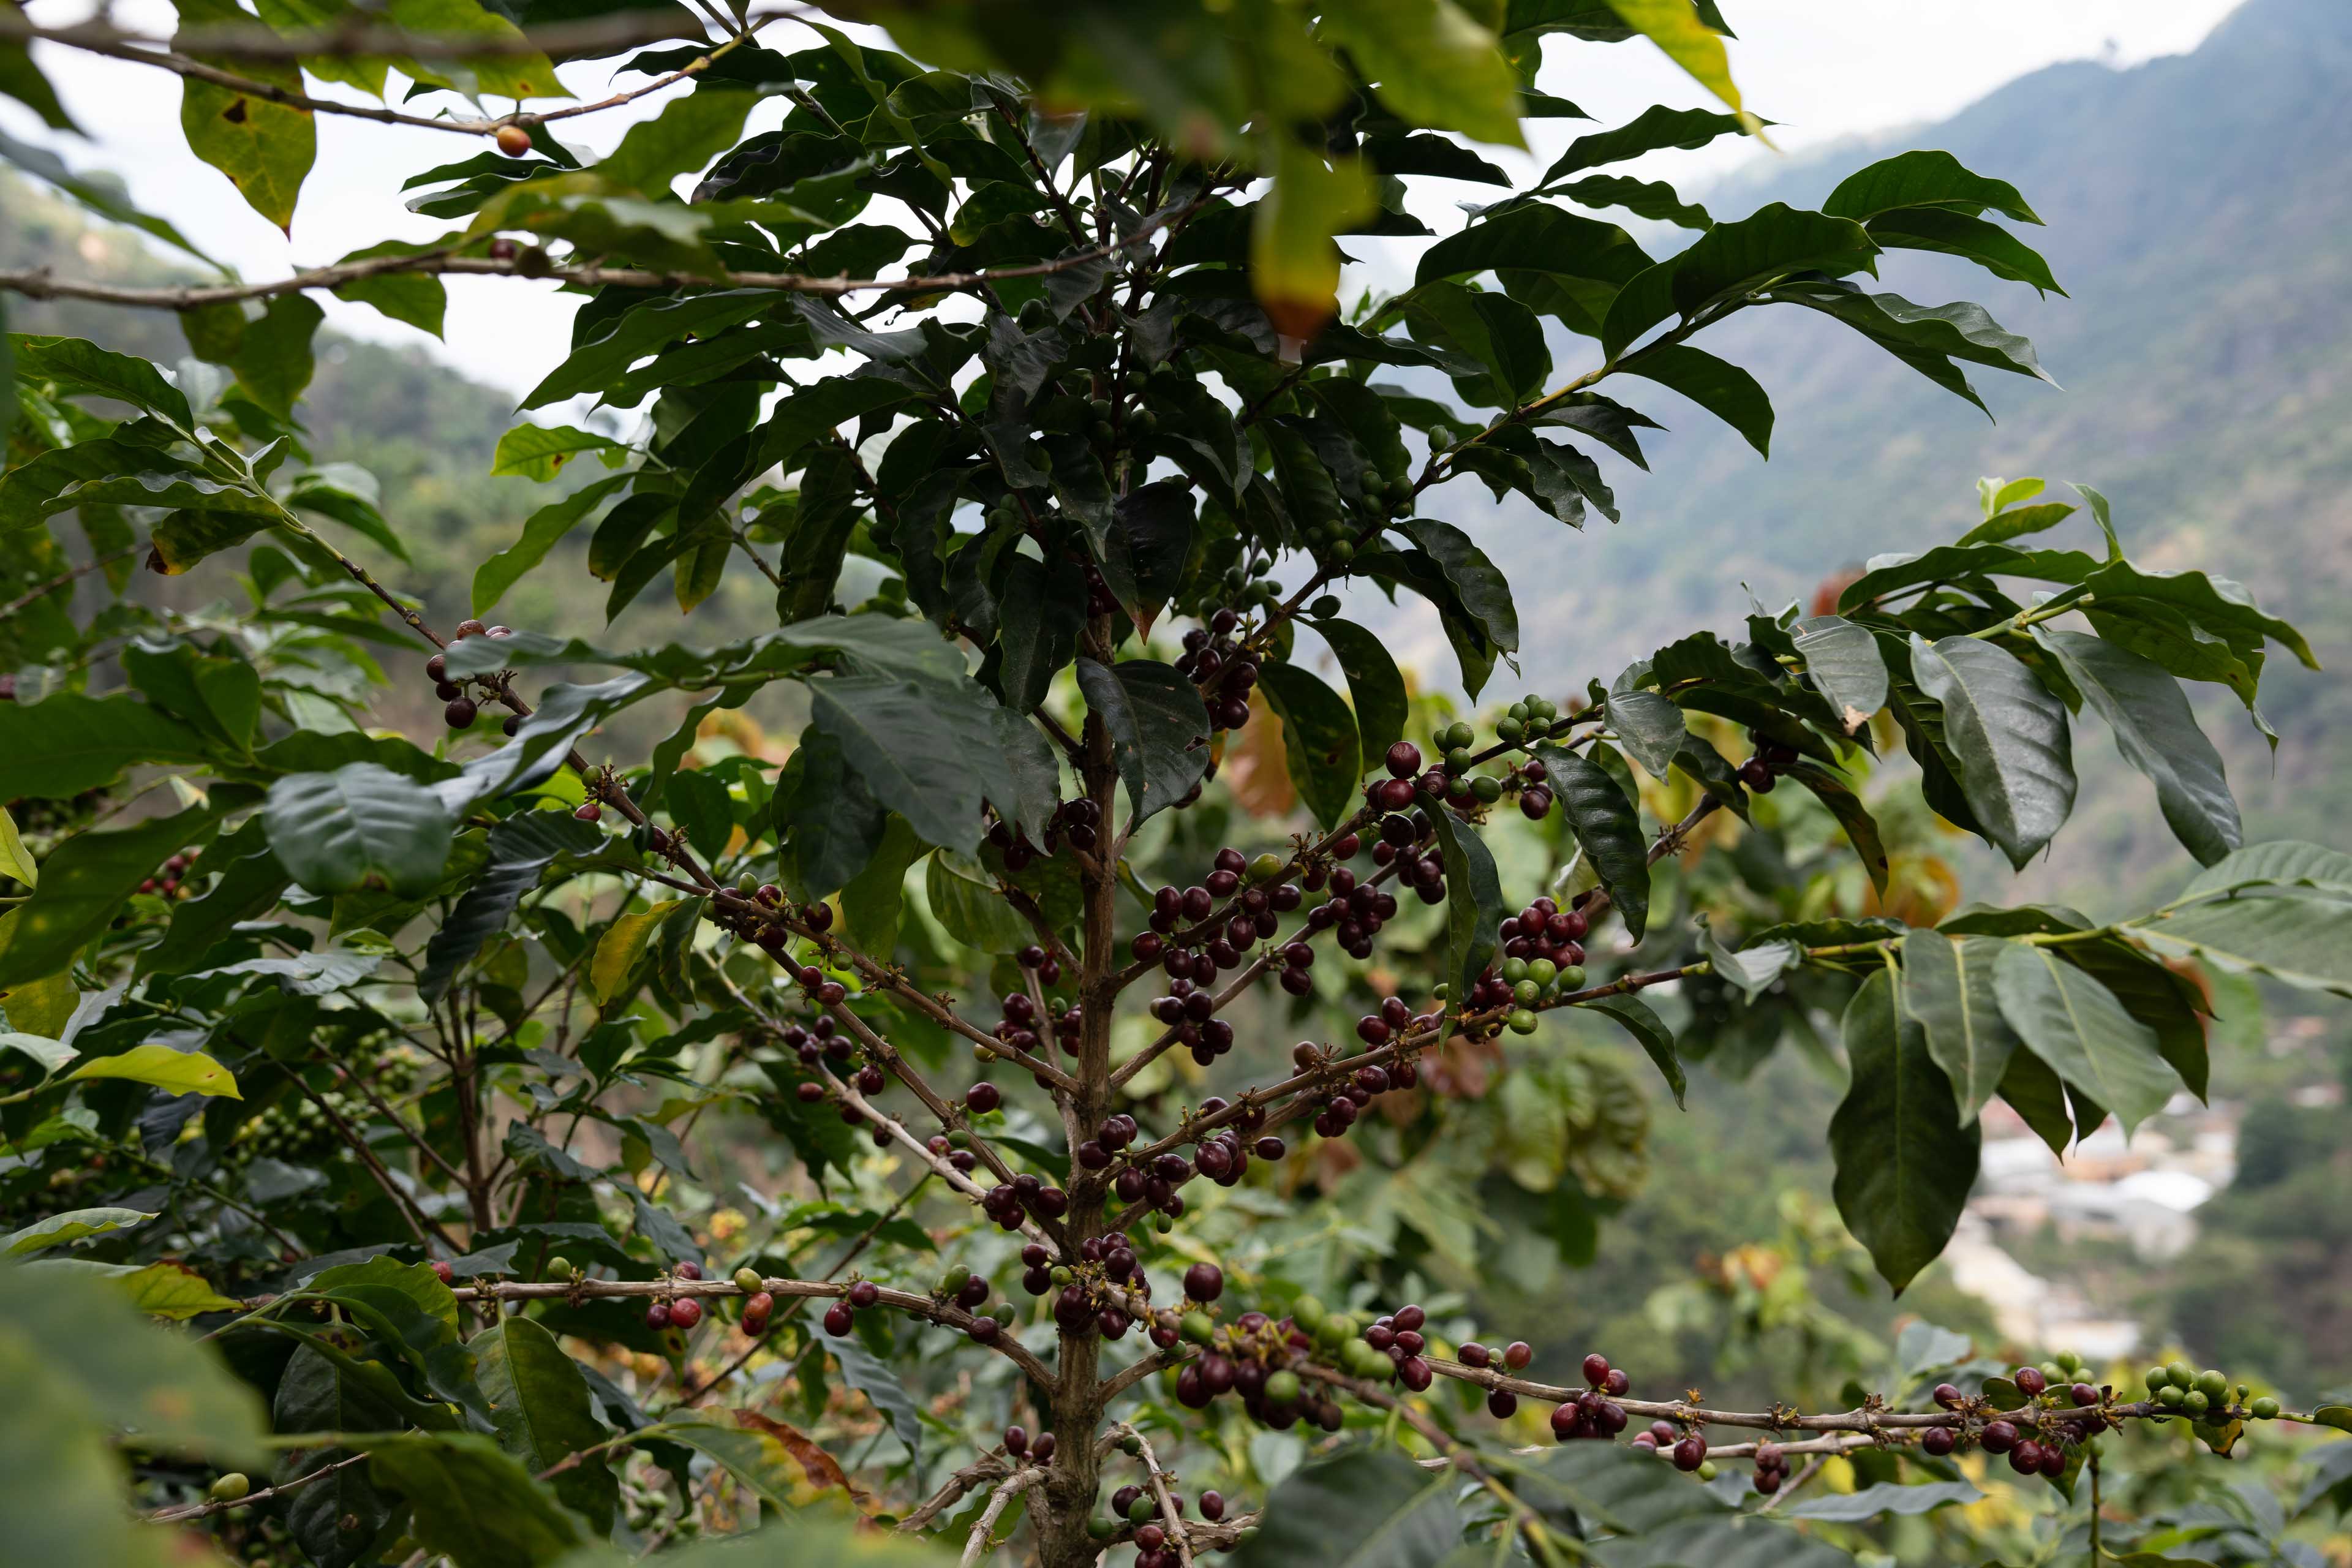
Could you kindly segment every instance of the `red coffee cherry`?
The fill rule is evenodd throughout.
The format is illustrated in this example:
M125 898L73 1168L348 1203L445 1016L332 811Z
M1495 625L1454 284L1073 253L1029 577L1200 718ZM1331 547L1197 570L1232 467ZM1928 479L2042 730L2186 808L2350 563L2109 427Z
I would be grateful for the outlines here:
M670 1323L677 1328L689 1331L698 1326L703 1315L703 1309L698 1300L689 1297L681 1297L669 1303L668 1316Z

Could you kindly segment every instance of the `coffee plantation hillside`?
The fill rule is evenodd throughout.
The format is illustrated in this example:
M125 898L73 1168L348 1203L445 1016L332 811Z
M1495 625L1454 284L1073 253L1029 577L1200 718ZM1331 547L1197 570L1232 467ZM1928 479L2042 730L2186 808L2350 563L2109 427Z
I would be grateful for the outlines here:
M1654 252L1606 216L1628 157L1761 130L1729 74L1723 17L1681 0L1469 9L1408 4L875 8L842 19L455 10L271 14L186 5L169 41L110 22L0 26L9 95L62 120L25 41L105 51L180 79L190 149L264 216L292 223L323 114L393 119L468 143L415 183L448 233L272 281L133 284L10 272L16 295L177 313L194 355L166 366L65 334L11 333L0 531L66 576L78 554L138 562L100 605L37 588L10 609L43 676L0 712L6 1138L7 1531L46 1561L558 1563L644 1557L1191 1562L1854 1562L1895 1545L1923 1558L2302 1553L2341 1499L2340 1444L2317 1447L2300 1492L2210 1513L2220 1455L2280 1466L2352 1408L2189 1362L2110 1370L2052 1345L2014 1364L1940 1330L1906 1335L1901 1366L1824 1405L1738 1409L1463 1309L1493 1217L1465 1196L1499 1172L1570 1251L1579 1207L1639 1184L1649 1118L1688 1098L1693 1060L1809 1034L1845 1079L1825 1128L1838 1217L1891 1289L1908 1288L1950 1239L1996 1098L2055 1146L2207 1091L2210 973L2352 987L2352 857L2313 842L2252 842L2183 682L2253 705L2266 658L2311 658L2302 634L2228 581L2135 559L2096 489L2072 491L2095 538L2053 542L2074 502L1994 482L1964 531L1854 575L1829 604L1768 608L1522 695L1513 585L1477 531L1483 495L1516 493L1571 530L1619 509L1593 453L1639 451L1654 384L1752 432L1769 405L1715 329L1758 314L1819 318L1964 398L1979 376L2042 377L2034 348L1981 307L1900 292L1910 251L2033 272L2026 195L1944 153L1908 153ZM572 351L524 400L646 410L641 431L533 425L500 438L496 465L557 482L446 618L418 607L402 523L369 475L321 459L298 419L324 290L433 328L449 274L560 279L584 294ZM2063 832L2105 730L2198 869L2152 905L2102 921L2054 904L1970 905L1933 922L1896 880L1906 836L1855 788L1883 753L1939 815L2022 868ZM1594 127L1516 184L1483 155L1576 110L1584 43L1664 48L1723 104ZM1415 695L1383 637L1343 614L1342 584L1426 604L1471 705ZM1342 250L1424 235L1427 184L1491 187L1395 292L1339 305ZM724 645L604 630L660 589L680 612L748 591L770 622ZM660 93L661 110L587 164L569 121ZM635 83L585 103L559 90L552 58L625 58ZM518 584L571 572L565 614L501 619ZM431 692L436 728L374 723L383 692ZM215 584L200 610L141 592L149 577ZM1748 898L1697 897L1706 861L1736 865ZM2015 1514L1962 1518L2000 1466ZM1832 1461L1861 1490L1791 1502Z

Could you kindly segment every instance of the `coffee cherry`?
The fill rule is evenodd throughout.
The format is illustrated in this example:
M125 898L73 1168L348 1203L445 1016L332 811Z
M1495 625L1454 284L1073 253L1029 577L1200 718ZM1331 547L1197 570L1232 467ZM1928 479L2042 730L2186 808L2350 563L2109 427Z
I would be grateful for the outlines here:
M1489 1414L1498 1419L1506 1419L1515 1415L1517 1407L1517 1396L1511 1392L1500 1389L1490 1391L1486 1402Z
M704 1310L698 1300L689 1297L682 1297L671 1302L669 1308L669 1320L672 1325L682 1330L690 1331L698 1325Z
M461 695L448 701L445 709L445 720L449 729L461 731L470 728L476 721L478 711L478 706L472 699Z
M2100 1389L2085 1383L2077 1382L2072 1384L2069 1394L2076 1407L2089 1407L2098 1405L2101 1399Z
M1532 1348L1525 1342L1514 1342L1506 1347L1502 1358L1505 1368L1512 1372L1521 1371L1530 1364L1532 1360Z
M647 1307L645 1315L645 1322L648 1328L656 1331L667 1330L672 1318L669 1304L656 1300Z
M2191 1389L2183 1395L2179 1408L2193 1419L2202 1418L2211 1407L2211 1399L2200 1389Z
M1933 1400L1937 1406L1948 1410L1958 1408L1966 1398L1957 1386L1948 1383L1942 1383L1937 1384L1933 1392Z
M2020 1442L2009 1452L2009 1463L2013 1471L2021 1475L2032 1475L2039 1469L2043 1450L2039 1443L2030 1438Z
M2019 1442L2018 1427L2007 1421L1996 1420L1986 1425L1979 1436L1980 1446L1988 1452L1997 1455L2011 1452Z
M1222 1271L1216 1265L1206 1263L1195 1263L1186 1270L1183 1280L1186 1296L1192 1300L1209 1302L1216 1300L1222 1294L1224 1282Z
M452 640L462 640L469 637L480 636L485 634L487 630L486 625L478 619L469 618L460 622L456 628Z
M846 1302L836 1301L828 1307L823 1317L823 1327L829 1335L838 1338L848 1336L854 1326L854 1315Z
M2196 1391L2205 1394L2210 1400L2221 1400L2229 1390L2226 1376L2217 1370L2208 1369L2199 1374L2194 1384Z
M987 1113L995 1110L1002 1102L1001 1091L992 1082L982 1080L973 1084L966 1093L966 1104L971 1110L979 1113Z
M870 1280L861 1279L854 1282L849 1289L846 1299L852 1307L858 1310L866 1310L873 1307L879 1301L879 1289Z
M232 1471L219 1475L207 1489L208 1498L215 1501L232 1502L241 1500L251 1493L250 1479L244 1473Z
M1738 770L1739 780L1754 794L1769 794L1775 786L1777 780L1770 767L1759 757L1750 757Z
M1696 1433L1682 1437L1673 1447L1672 1457L1675 1467L1685 1472L1696 1472L1706 1461L1707 1446L1705 1438Z
M2279 1401L2270 1396L2263 1396L2254 1399L2249 1407L2249 1412L2254 1418L2266 1421L2278 1418L2283 1409Z
M975 1342L984 1345L993 1343L1000 1335L1001 1326L995 1318L983 1315L975 1317L966 1330L968 1337Z
M506 124L497 130L494 139L499 151L509 158L521 158L530 152L532 144L530 133L519 125Z
M1932 1457L1943 1457L1951 1453L1956 1446L1955 1435L1948 1429L1942 1426L1934 1426L1927 1429L1922 1437L1922 1449Z
M1589 1384L1596 1388L1601 1386L1607 1378L1610 1371L1610 1364L1606 1358L1597 1352L1587 1354L1582 1363L1582 1373Z
M444 1260L433 1260L429 1265L431 1270L444 1286L450 1284L454 1278L454 1269L451 1264Z
M1457 1349L1456 1358L1462 1364L1476 1368L1485 1368L1490 1363L1491 1353L1485 1344L1475 1342L1467 1342Z
M1419 748L1408 741L1398 740L1388 749L1384 760L1387 770L1392 777L1400 780L1411 778L1421 771L1423 760Z
M2037 1398L2046 1391L2048 1382L2038 1367L2021 1366L2015 1371L2012 1381L2020 1393L2029 1398Z

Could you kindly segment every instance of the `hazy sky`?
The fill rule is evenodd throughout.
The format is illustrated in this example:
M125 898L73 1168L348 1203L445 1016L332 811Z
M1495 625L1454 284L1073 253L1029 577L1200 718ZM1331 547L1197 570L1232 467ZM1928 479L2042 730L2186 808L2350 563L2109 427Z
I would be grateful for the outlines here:
M1773 5L1727 0L1726 13L1742 36L1730 45L1732 66L1751 110L1779 123L1772 138L1787 151L1947 116L2009 79L2059 60L2105 58L2121 66L2194 47L2239 0L1781 0ZM221 175L190 157L179 139L179 80L159 71L44 47L38 58L96 145L46 133L12 101L0 102L0 130L48 142L78 166L111 168L124 176L140 204L172 219L195 241L256 279L328 261L386 237L429 239L448 226L405 214L398 188L407 174L478 152L476 138L319 116L320 162L305 185L290 240L245 205ZM349 333L425 343L477 377L520 392L562 357L573 303L546 286L505 279L452 279L446 346L357 306L324 300L331 320ZM1574 100L1604 123L1623 120L1653 101L1699 105L1706 96L1647 45L1578 46L1554 43L1543 86ZM1736 140L1707 150L1648 161L1638 171L1654 179L1670 171L1696 183L1759 151ZM113 11L119 23L169 31L170 13L148 0L129 0ZM616 114L594 118L574 144L603 152L616 142L625 122ZM33 16L58 25L87 14L79 0L32 0ZM568 68L566 81L582 95L605 87L609 66ZM789 23L771 27L763 40L786 51L806 45ZM1544 128L1559 144L1591 126L1566 121Z

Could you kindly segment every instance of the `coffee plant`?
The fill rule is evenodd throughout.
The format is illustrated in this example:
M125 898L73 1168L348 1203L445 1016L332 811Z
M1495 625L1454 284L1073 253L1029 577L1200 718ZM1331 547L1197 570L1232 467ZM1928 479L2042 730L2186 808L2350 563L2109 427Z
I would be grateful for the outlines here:
M2352 857L2307 843L2252 844L2181 682L2220 684L2253 721L2265 657L2305 643L2226 578L2136 564L2097 490L1989 480L1969 531L1567 689L1499 696L1521 641L1510 580L1464 520L1517 496L1562 525L1553 573L1618 505L1599 456L1643 466L1642 399L1662 385L1768 448L1766 391L1700 340L1758 310L1860 334L1962 398L1972 370L2042 376L2032 348L1974 303L1915 304L1877 277L1923 249L2049 289L2021 194L1937 152L1875 163L1822 204L1721 222L1622 162L1765 129L1739 102L1713 0L1188 0L836 7L639 14L564 0L293 6L179 0L173 37L0 14L0 91L68 130L37 62L79 48L177 76L188 146L266 217L290 225L325 114L417 127L479 148L414 176L410 209L450 226L278 280L127 285L16 272L7 291L177 312L191 353L168 369L73 337L11 334L0 367L0 659L2 1205L0 1510L12 1559L35 1563L613 1563L756 1530L782 1561L1135 1563L1842 1563L2006 1468L2056 1500L2021 1555L2304 1563L2278 1510L2133 1507L2135 1476L2274 1420L2352 1427L2345 1405L2292 1410L2224 1370L1989 1363L1935 1330L1892 1385L1831 1410L1723 1408L1606 1359L1539 1363L1540 1324L1475 1324L1479 1173L1506 1169L1549 1225L1641 1183L1651 1074L1680 1103L1685 1060L1757 1052L1822 1020L1851 1079L1828 1133L1843 1222L1898 1292L1943 1250L1978 1169L1980 1109L1999 1097L2053 1147L2206 1090L2210 970L2352 991ZM449 275L557 281L579 303L570 352L497 454L550 498L464 587L418 577L368 473L313 457L299 414L325 291L437 332ZM2051 904L1892 918L1896 860L1859 784L1898 743L1932 811L2025 867L2069 818L2084 714L2105 727L2202 870L2160 908L2105 924ZM1549 44L1651 38L1723 101L1581 132L1538 177L1505 167L1579 109L1533 84ZM730 637L612 647L581 631L662 585ZM1414 691L1383 598L1434 616L1469 705ZM1743 844L1753 919L1697 921L1679 868ZM0 151L102 213L192 247L36 148ZM597 102L566 102L553 62L596 58L641 80ZM657 95L601 160L571 140L577 119ZM1341 300L1342 268L1402 242L1394 288ZM499 623L501 600L544 576L553 626ZM1777 858L1810 822L1846 871ZM1337 1195L1360 1167L1387 1172L1376 1215ZM1656 255L1606 211L1695 233ZM1833 1459L1862 1486L1780 1507ZM2304 1504L2347 1501L2339 1445Z

